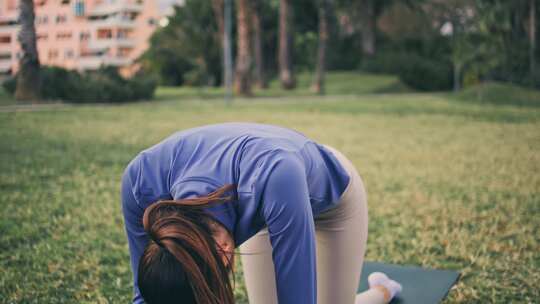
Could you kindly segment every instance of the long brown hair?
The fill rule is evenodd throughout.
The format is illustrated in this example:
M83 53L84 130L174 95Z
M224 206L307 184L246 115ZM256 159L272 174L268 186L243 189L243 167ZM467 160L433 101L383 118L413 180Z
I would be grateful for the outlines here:
M212 231L210 224L213 219L203 208L227 202L235 199L235 195L223 196L227 191L235 189L235 184L228 184L203 197L191 198L179 200L164 200L154 203L145 210L143 217L143 226L149 237L150 241L144 251L138 266L138 285L142 296L147 303L152 304L156 303L165 304L169 303L218 304L234 304L233 288L229 276L234 277L234 253L228 263L229 267L225 266L218 252L223 250L212 236Z

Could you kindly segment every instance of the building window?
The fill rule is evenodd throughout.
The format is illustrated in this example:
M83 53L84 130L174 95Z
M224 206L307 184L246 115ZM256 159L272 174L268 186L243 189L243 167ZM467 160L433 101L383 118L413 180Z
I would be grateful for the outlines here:
M82 41L86 41L90 39L90 33L88 32L80 32L79 37L80 40Z
M48 38L48 34L46 33L38 33L36 36L37 40L47 40Z
M117 32L117 38L121 39L125 39L129 38L130 34L129 36L129 31L127 30L119 29Z
M52 49L54 50L49 50L48 54L48 58L51 59L56 59L58 56L58 50Z
M117 52L118 57L125 57L129 56L129 55L131 51L131 49L129 48L119 48Z
M0 60L4 60L8 59L7 60L11 59L11 54L9 53L2 53L4 54L0 54Z
M152 26L156 25L157 22L156 22L155 18L149 18L148 21L148 25Z
M114 36L112 36L112 31L107 29L103 30L98 30L97 34L97 38L100 39L110 39Z
M67 19L66 15L57 15L56 18L56 23L64 23L68 20Z
M113 18L118 18L118 20L127 21L133 21L135 17L134 15L127 13L122 13L114 15Z
M48 17L47 15L43 15L41 16L36 16L35 22L37 23L35 24L47 24L48 22Z
M77 0L74 5L74 10L75 16L84 16L85 12L85 5L83 0Z
M11 36L0 36L0 43L11 43Z
M70 0L61 0L61 4L64 5L68 5L70 2Z
M74 53L72 49L66 49L65 52L64 56L66 57L64 58L72 58L74 57Z
M56 35L56 39L59 40L64 40L71 39L72 37L72 33L70 32L58 32Z

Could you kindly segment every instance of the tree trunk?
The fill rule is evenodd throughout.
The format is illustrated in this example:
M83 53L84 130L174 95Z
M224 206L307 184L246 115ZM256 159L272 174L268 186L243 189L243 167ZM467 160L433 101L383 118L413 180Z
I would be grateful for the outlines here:
M225 39L224 41L225 36L224 15L224 0L211 0L212 7L215 19L218 27L218 31L216 37L216 39L222 47L222 61L223 65L222 78L222 82L225 82L226 75L225 66Z
M365 0L360 3L364 4L360 7L361 11L360 15L362 19L361 23L362 47L362 51L364 55L371 56L375 54L376 50L375 31L376 27L375 0Z
M260 0L252 0L251 10L250 13L252 18L253 34L252 39L253 37L254 64L255 62L255 80L256 86L260 89L264 89L268 87L265 75L264 68L264 59L262 41L262 32L260 16Z
M455 62L453 64L453 88L454 92L459 92L457 91L461 90L461 71L462 67L461 63Z
M223 43L223 38L225 30L224 27L224 0L212 0L212 7L216 20L217 26L218 24L219 36L220 42Z
M292 54L291 56L293 38L291 26L292 16L292 8L289 0L280 0L279 25L279 47L278 56L280 80L283 89L292 89L296 86L296 82L292 68Z
M34 23L35 16L34 11L34 5L32 0L21 0L20 5L20 18L21 28L18 36L18 40L24 53L20 61L20 67L17 79L17 86L15 92L15 96L16 100L37 101L40 99L40 89L41 85L40 72L40 65L36 42L36 33Z
M320 0L319 9L319 38L318 45L317 64L315 78L312 87L313 91L320 95L324 94L324 82L326 63L326 54L328 35L328 0Z
M535 72L536 58L535 59L536 48L536 0L530 0L530 9L529 28L530 50L529 49L530 63L530 72L532 76Z
M223 74L226 94L225 92L225 97L227 104L231 104L233 97L233 75L232 42L232 0L224 0L224 23L223 21L224 29L223 46L224 76Z
M251 95L250 66L250 38L248 4L249 6L249 0L237 0L237 59L236 64L235 87L236 94L247 96Z

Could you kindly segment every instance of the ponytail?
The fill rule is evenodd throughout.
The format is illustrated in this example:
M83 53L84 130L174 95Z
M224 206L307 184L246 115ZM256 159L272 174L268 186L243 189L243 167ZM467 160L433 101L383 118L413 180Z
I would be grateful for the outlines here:
M139 262L138 275L138 285L142 296L148 304L159 303L234 304L233 289L230 282L229 276L233 269L234 260L228 262L229 267L225 266L218 252L221 249L213 237L209 224L213 219L209 214L205 212L204 208L232 200L235 196L223 196L228 191L234 189L234 185L230 184L220 188L206 196L179 200L164 200L153 204L146 209L143 216L143 226L150 239Z

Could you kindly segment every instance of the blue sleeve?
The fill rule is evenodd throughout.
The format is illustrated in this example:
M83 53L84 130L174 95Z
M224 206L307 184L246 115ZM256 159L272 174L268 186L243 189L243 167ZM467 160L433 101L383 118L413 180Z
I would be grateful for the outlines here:
M134 196L129 176L124 176L122 182L122 189L121 193L122 199L122 210L124 218L125 230L127 235L130 254L130 259L133 276L134 295L133 300L133 304L140 304L144 303L137 284L137 275L139 260L148 242L147 236L142 224L142 218L144 211L139 205Z
M273 160L266 169L269 173L265 180L265 184L262 196L262 212L268 228L270 239L275 270L278 299L279 304L316 304L316 260L314 224L310 202L306 175L303 163L295 155L283 154Z

